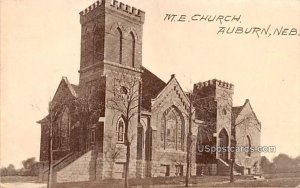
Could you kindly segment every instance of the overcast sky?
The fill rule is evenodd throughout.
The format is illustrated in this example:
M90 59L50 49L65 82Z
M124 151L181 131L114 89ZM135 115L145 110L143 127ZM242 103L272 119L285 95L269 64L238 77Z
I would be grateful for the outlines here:
M270 158L282 152L294 157L300 154L300 71L300 36L262 36L258 38L255 34L217 35L220 26L243 27L267 27L271 24L271 30L277 27L292 28L297 28L300 34L300 1L267 0L235 1L227 1L171 0L157 1L123 0L127 3L141 9L146 12L143 40L143 65L165 81L169 80L171 74L175 74L183 88L191 88L194 82L203 81L215 78L235 84L234 105L242 105L247 97L262 125L261 145L278 147L276 153L262 153ZM92 4L95 0L1 0L1 167L12 163L20 167L21 161L29 157L39 158L40 134L40 126L35 122L46 115L48 102L53 95L62 77L66 75L71 83L78 84L78 72L80 60L80 33L79 12ZM185 14L189 17L195 14L208 15L241 15L241 23L202 22L198 21L188 22L164 22L165 14Z

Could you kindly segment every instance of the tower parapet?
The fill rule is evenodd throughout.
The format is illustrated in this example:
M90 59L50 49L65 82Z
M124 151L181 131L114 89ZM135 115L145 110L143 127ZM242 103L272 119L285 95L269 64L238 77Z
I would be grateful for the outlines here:
M102 0L98 1L97 1L91 5L87 8L80 12L80 15L86 15L87 14L98 7L102 4Z
M95 11L98 8L102 6L109 7L126 14L132 18L133 18L139 21L144 22L145 18L145 12L142 10L126 4L122 2L120 2L116 0L110 1L112 0L98 0L87 8L80 12L80 16L83 17L84 17Z
M145 16L145 12L141 10L126 4L125 4L121 2L116 1L118 0L113 0L111 4L111 6L115 7L115 8L123 11L129 14L139 17L141 17L141 20L144 21Z
M225 88L223 89L228 89L233 91L234 89L234 85L230 83L223 81L215 79L211 79L213 80L209 80L204 82L200 82L196 84L195 83L195 88L200 89L200 88L209 87L207 86L212 87L210 86Z

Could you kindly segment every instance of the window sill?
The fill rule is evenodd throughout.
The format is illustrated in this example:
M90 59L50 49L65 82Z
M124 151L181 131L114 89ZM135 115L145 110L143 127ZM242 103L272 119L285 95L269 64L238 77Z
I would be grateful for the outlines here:
M125 145L125 142L118 142L115 144L121 145Z

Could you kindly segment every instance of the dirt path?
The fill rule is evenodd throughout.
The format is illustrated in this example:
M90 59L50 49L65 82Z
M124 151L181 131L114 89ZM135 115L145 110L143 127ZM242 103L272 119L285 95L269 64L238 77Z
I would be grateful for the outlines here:
M47 187L46 184L34 183L23 183L19 182L17 183L1 183L0 186L2 188L45 188Z

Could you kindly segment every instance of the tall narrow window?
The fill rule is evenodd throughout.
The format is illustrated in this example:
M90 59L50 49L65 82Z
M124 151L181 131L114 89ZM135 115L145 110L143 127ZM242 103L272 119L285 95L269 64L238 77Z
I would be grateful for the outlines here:
M144 142L144 133L143 126L139 125L137 129L137 158L138 160L142 159L143 150Z
M135 38L133 33L131 31L130 33L130 48L128 52L129 54L128 53L129 58L128 60L130 61L130 65L133 67L135 67Z
M70 133L70 123L68 109L66 108L63 112L61 119L60 126L60 133L61 137L60 140L60 144L61 148L68 148Z
M91 48L90 45L91 36L89 32L87 32L84 37L84 51L83 55L84 61L84 65L82 66L87 66L91 63L89 62L92 61L92 50L89 48Z
M247 156L251 156L251 141L249 136L247 135L246 141L247 143L246 142L247 152Z
M122 32L120 28L117 28L118 37L117 35L119 42L119 43L117 47L118 49L118 53L116 55L119 57L117 59L120 64L122 64L122 41L123 37L122 36Z
M125 126L124 120L121 118L120 118L117 124L116 131L117 139L118 143L124 143Z
M96 138L96 132L95 128L91 129L90 130L90 142L92 145L95 144Z
M101 30L98 28L96 28L94 33L93 46L93 63L96 63L97 61L101 60L102 49L101 38Z

